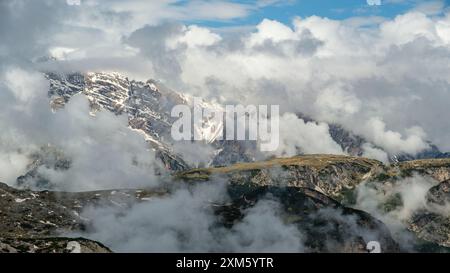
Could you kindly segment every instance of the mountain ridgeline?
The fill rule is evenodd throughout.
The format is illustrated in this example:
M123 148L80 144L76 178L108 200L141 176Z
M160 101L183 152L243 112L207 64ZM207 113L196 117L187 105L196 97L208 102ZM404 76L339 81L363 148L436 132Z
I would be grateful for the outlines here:
M110 241L97 242L95 217L84 212L98 207L120 209L115 217L123 217L139 204L151 205L159 200L170 200L181 189L191 191L204 184L213 185L225 184L227 198L205 202L202 206L210 210L214 229L220 228L219 234L231 233L248 224L248 215L262 200L279 204L276 214L283 224L301 234L302 248L298 251L313 252L368 252L367 245L373 241L379 242L382 252L450 252L450 246L450 157L431 144L430 149L417 155L390 155L390 164L362 157L365 139L335 124L329 124L330 135L348 155L302 155L286 158L261 157L254 142L219 141L213 133L202 132L214 153L203 168L191 165L171 140L170 134L175 118L171 117L171 109L178 104L191 105L193 98L170 90L157 81L135 81L117 73L63 73L47 72L46 76L50 83L49 100L55 115L77 94L87 96L92 116L101 110L127 116L129 128L139 131L169 174L158 187L135 189L102 189L92 192L53 192L52 182L40 175L40 166L63 172L72 167L72 159L64 153L64 147L45 146L30 156L27 172L17 178L16 188L0 183L0 252L86 252L115 252ZM417 182L422 196L410 196L408 187L415 189ZM221 107L205 100L201 107L213 110ZM179 232L176 237L184 243L189 240L189 233ZM203 119L208 128L222 124L213 124L213 120ZM314 122L298 113L306 121Z
M74 94L84 94L89 100L92 114L103 109L114 113L127 115L130 127L143 132L150 145L157 151L158 156L169 170L180 171L195 167L188 164L176 150L171 139L171 127L176 118L171 117L171 110L173 106L183 104L192 106L192 98L187 95L176 92L153 80L149 80L145 82L132 80L118 73L75 73L63 74L54 72L45 74L50 82L49 96L51 101L51 108L56 109L63 107ZM222 127L221 124L212 124L215 120L204 118L203 125L206 129L200 128L193 128L201 131L202 135L206 137L206 141L216 150L215 156L207 163L211 166L222 166L240 162L249 162L261 157L256 148L256 144L251 142L215 140L217 136L206 130L212 127ZM338 124L329 124L330 135L335 142L341 146L342 150L352 156L362 156L364 143L370 143L360 136L348 131ZM430 142L430 148L416 155L400 154L393 154L389 155L391 162L397 162L417 159L438 158L448 158L450 154L442 152ZM202 104L203 109L212 110L223 110L221 106L204 100ZM298 116L308 122L316 122L299 112Z

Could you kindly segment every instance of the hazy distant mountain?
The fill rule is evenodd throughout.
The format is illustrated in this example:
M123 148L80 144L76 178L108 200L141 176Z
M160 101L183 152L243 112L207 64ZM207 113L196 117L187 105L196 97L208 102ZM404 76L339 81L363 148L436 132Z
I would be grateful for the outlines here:
M73 95L82 93L89 99L91 107L91 115L102 108L117 114L127 114L130 127L144 133L146 139L155 150L167 169L179 171L191 167L176 150L171 142L170 130L175 118L170 117L170 112L173 106L179 104L192 105L192 97L173 91L156 81L150 80L145 82L132 80L118 73L72 73L64 74L51 72L46 74L50 82L49 96L51 100L51 108L56 109L63 107ZM205 120L203 125L207 128L194 128L200 130L207 140L216 150L215 155L208 163L212 166L220 166L240 162L249 162L261 157L256 148L256 144L251 141L215 141L217 135L211 132L210 128L214 126L222 128L223 124L212 124L211 120ZM367 142L364 138L349 131L337 124L329 124L330 134L334 141L340 145L344 151L350 155L357 156L363 156L363 145ZM397 155L389 155L389 159L394 162L417 159L450 157L450 153L443 153L435 146L430 144L431 148L414 156L405 154ZM216 109L222 107L207 101L202 101L202 108ZM305 121L315 122L306 116L299 114Z

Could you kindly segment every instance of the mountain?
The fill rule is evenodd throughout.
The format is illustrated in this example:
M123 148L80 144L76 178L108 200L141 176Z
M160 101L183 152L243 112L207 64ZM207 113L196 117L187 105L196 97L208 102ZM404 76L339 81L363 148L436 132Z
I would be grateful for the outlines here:
M80 93L85 95L90 101L91 115L102 109L110 111L118 115L123 114L127 115L130 128L141 131L166 167L171 170L183 170L189 167L187 163L181 158L173 152L169 144L164 139L169 139L171 126L175 119L170 116L171 109L175 105L187 103L186 99L180 95L167 89L157 87L157 83L153 81L142 82L138 81L131 81L126 77L117 73L75 73L67 74L47 73L46 75L50 83L49 95L52 109L56 110L64 106L70 99L73 96Z
M310 155L288 158L281 158L258 162L240 163L224 167L196 169L175 173L173 179L159 188L126 190L107 190L91 192L73 193L21 190L12 188L4 184L0 184L0 247L0 251L19 250L54 251L43 246L53 243L57 251L67 251L64 247L72 240L83 246L83 251L108 251L107 242L99 243L81 238L67 239L64 234L71 233L88 235L96 228L90 224L94 220L80 216L86 208L105 207L120 207L123 215L136 203L144 203L157 199L169 199L180 186L192 187L204 183L218 183L214 181L227 181L226 185L229 198L222 202L204 203L213 209L216 219L216 225L229 231L244 220L245 212L255 206L260 200L272 200L281 204L280 218L285 222L296 227L302 234L306 252L367 252L366 247L370 239L380 242L383 252L409 251L399 244L386 225L366 212L352 206L359 185L365 183L374 184L374 188L401 182L404 178L413 176L419 173L436 181L436 186L429 190L427 202L431 204L442 204L442 200L448 200L448 182L450 178L450 159L439 159L410 161L388 166L374 160L356 157L325 155ZM450 218L427 206L416 210L405 222L406 228L405 232L412 232L419 242L415 249L429 251L449 251L448 225Z
M101 110L127 116L129 129L140 131L165 167L173 176L159 189L106 190L93 192L73 193L27 190L31 188L44 189L53 189L52 182L40 176L38 169L42 166L56 170L66 170L71 167L72 159L65 156L63 147L46 146L31 156L28 171L17 179L19 190L0 183L0 252L70 252L73 245L80 246L82 252L109 252L108 243L89 240L91 232L95 232L94 220L80 216L86 208L121 207L123 215L136 204L144 204L154 199L170 199L180 187L189 189L195 185L225 181L228 198L225 202L204 204L214 211L215 223L220 229L231 230L245 222L245 216L260 200L271 200L280 204L280 216L283 222L294 226L302 235L305 252L367 252L366 247L370 240L380 241L383 252L415 251L448 252L450 247L448 207L448 185L450 178L450 159L430 142L430 149L415 156L405 155L390 155L392 163L387 165L375 160L361 157L366 140L336 124L329 124L330 136L351 156L325 155L300 155L289 158L265 158L259 153L255 142L217 140L217 128L222 128L224 124L215 124L212 119L203 118L204 128L193 128L206 137L206 141L214 151L206 168L197 168L189 163L171 140L170 133L175 118L171 117L171 107L181 104L192 107L193 98L173 91L156 81L135 81L117 73L62 73L48 72L50 106L56 114L75 95L80 94L86 96L90 104L90 114L94 115ZM413 248L406 248L396 232L391 232L391 226L379 215L372 215L357 203L360 187L367 187L376 194L384 197L375 205L386 213L402 208L408 200L403 200L394 188L417 176L424 177L433 183L427 194L425 203L415 208L406 219L401 219L402 231L415 239ZM220 110L221 106L202 100L202 109ZM67 238L67 234L80 234L87 238ZM299 114L306 121L315 121Z
M426 241L435 242L440 245L446 247L450 247L450 217L448 216L447 207L450 202L450 180L446 180L433 187L428 191L426 204L434 210L423 209L414 213L413 217L410 220L410 224L409 228L416 233L418 237Z
M364 151L363 146L364 144L368 144L381 150L383 149L366 140L362 136L353 133L343 127L343 126L333 123L328 124L329 128L329 132L331 137L335 142L341 146L342 150L352 156L363 156ZM405 154L388 154L389 161L393 163L418 159L448 158L450 158L450 153L440 151L438 147L432 143L428 141L429 148L422 151L415 155ZM317 122L301 112L296 115L301 118L307 122Z
M363 145L368 143L363 137L352 133L346 130L342 126L335 124L329 124L329 130L330 134L334 141L340 145L342 149L350 155L357 156L363 156ZM450 153L445 153L440 151L438 147L430 142L428 142L429 148L422 151L415 155L405 154L388 154L389 160L392 163L407 161L418 159L448 158L450 158ZM376 147L377 146L372 144L372 146ZM379 147L378 148L384 150Z
M8 197L0 199L0 204L3 209L0 236L0 246L8 244L0 252L8 252L23 249L36 252L63 252L68 243L75 241L82 245L82 252L107 252L108 248L99 243L81 238L69 239L65 237L57 237L68 232L77 232L89 234L94 227L90 226L91 219L79 216L86 207L110 206L123 208L129 206L135 202L147 202L152 198L170 198L170 190L117 190L77 193L50 192L46 191L42 192L19 190L0 184L0 193ZM310 189L293 187L262 186L255 184L246 185L230 183L228 187L230 201L223 203L213 203L209 204L215 212L217 224L226 229L231 229L242 221L244 217L244 212L254 206L258 200L267 199L268 194L273 199L282 201L283 213L281 217L306 234L305 244L309 252L366 252L367 241L363 238L363 234L374 234L381 243L385 252L397 252L401 249L392 238L386 226L365 212L345 207L325 195ZM347 219L355 219L358 230L356 234L352 223L346 223ZM328 209L337 213L337 217L321 212ZM326 231L320 228L324 223L329 223Z
M225 175L235 183L245 183L250 182L263 186L270 186L281 185L313 189L338 200L344 200L352 190L365 181L394 181L417 174L428 176L437 181L444 181L450 179L450 159L438 159L407 161L387 166L376 160L359 157L336 155L306 155L287 158L277 158L265 161L248 163L240 163L230 166L198 169L194 169L178 173L177 177L183 180L208 180L215 175Z
M309 190L316 192L316 197L323 196L332 200L336 200L342 205L349 207L354 206L358 195L358 187L364 183L371 189L385 196L385 200L376 205L390 211L402 206L404 201L393 189L393 185L404 183L404 178L411 178L417 175L429 178L436 185L428 191L426 204L415 209L412 215L403 223L408 231L412 231L417 238L424 241L419 245L415 246L417 251L429 243L427 251L435 251L450 247L450 218L448 214L449 195L450 167L450 159L433 159L408 161L387 165L375 160L358 157L327 155L308 155L289 158L279 158L261 162L243 163L223 167L196 169L178 173L177 179L194 183L200 183L216 179L220 177L236 185L240 185L245 188L254 185L258 187L285 187L298 189L302 191ZM442 206L436 209L436 205ZM286 196L280 199L285 200Z
M118 114L124 114L128 116L130 128L143 132L146 138L168 170L179 171L188 169L196 166L190 166L174 148L170 136L171 127L176 118L171 117L171 109L176 105L187 105L192 107L192 98L184 94L173 91L156 81L150 80L145 82L132 80L118 73L63 73L47 72L46 75L50 83L49 95L51 102L51 107L56 110L64 106L73 95L81 93L89 99L92 114L102 109ZM222 166L240 162L250 162L262 157L257 150L256 143L251 141L242 142L236 141L216 140L218 128L223 128L223 123L215 124L213 119L203 118L203 128L194 127L195 130L205 137L205 142L210 144L216 151L208 164L212 166ZM362 136L356 135L337 124L329 124L329 131L332 138L348 154L354 156L363 156L363 144L369 143ZM437 158L443 158L450 157L450 153L443 153L430 142L430 148L414 156L405 154L389 155L391 162L396 162L416 159ZM205 110L223 110L222 106L203 100L200 106ZM298 116L308 122L316 121L299 112Z
M282 218L285 223L293 224L302 233L306 252L361 253L367 253L368 233L380 243L382 252L399 252L401 248L392 237L387 227L380 221L363 211L346 207L323 194L312 189L300 187L268 186L263 186L251 184L237 184L231 183L228 190L232 200L230 203L216 205L218 214L222 216L222 224L230 228L242 221L243 217L243 212L254 206L258 201L269 197L281 203L282 211Z
M81 252L89 253L90 252L112 252L106 247L100 243L82 238L70 238L62 237L58 234L58 230L78 230L84 228L84 224L78 213L81 212L81 204L85 204L89 202L93 202L98 198L94 193L89 196L81 193L76 199L74 195L67 194L62 198L50 192L35 192L23 190L18 190L10 187L5 184L0 183L0 253L14 253L18 252L39 253L66 253L71 252L70 245L74 243L79 244Z

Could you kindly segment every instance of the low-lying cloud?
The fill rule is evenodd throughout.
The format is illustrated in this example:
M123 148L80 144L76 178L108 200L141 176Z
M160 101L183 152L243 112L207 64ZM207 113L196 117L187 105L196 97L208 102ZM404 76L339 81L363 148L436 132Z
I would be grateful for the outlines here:
M3 131L0 137L0 151L3 159L0 163L1 169L6 171L0 174L0 180L14 186L18 177L26 173L31 162L31 155L39 153L41 149L48 150L53 149L62 153L62 157L70 162L70 167L66 170L55 169L55 167L43 165L38 168L38 173L41 177L50 181L50 185L53 189L75 191L114 188L142 187L157 185L156 170L164 170L155 158L155 154L146 142L143 136L128 128L128 119L124 116L117 116L110 112L100 111L94 116L89 115L90 110L87 98L82 95L77 95L72 98L65 108L58 110L54 113L51 109L48 96L49 83L41 73L15 68L11 68L2 76L0 122L0 127ZM32 177L29 185L33 186Z
M270 200L261 200L254 206L244 212L244 216L241 221L229 229L218 223L218 216L214 215L214 204L220 204L227 201L226 183L219 181L215 181L211 183L198 185L190 189L182 188L177 190L169 196L158 197L146 202L136 204L125 211L117 207L93 208L87 208L81 216L91 220L88 232L80 234L102 242L107 242L108 246L118 252L300 252L304 250L302 235L296 226L284 223L279 216L281 208L278 202Z

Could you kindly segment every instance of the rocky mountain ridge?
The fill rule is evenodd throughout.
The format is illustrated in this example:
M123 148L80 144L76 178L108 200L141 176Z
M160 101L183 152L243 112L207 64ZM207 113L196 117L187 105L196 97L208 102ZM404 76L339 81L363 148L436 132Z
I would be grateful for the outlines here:
M367 252L365 247L369 240L380 241L384 252L406 251L393 239L389 230L383 223L364 211L352 208L349 196L360 185L364 183L384 184L401 182L403 178L420 174L436 181L436 186L431 188L427 196L428 203L442 206L449 200L448 191L448 178L450 174L450 160L442 159L411 161L388 166L374 160L356 157L328 155L309 155L289 158L279 158L261 162L241 163L225 167L197 169L176 173L173 181L158 189L112 190L78 193L20 190L12 188L4 184L0 184L0 239L0 251L64 252L70 240L74 240L84 247L82 251L108 251L104 244L82 239L68 239L63 236L69 232L77 232L89 234L91 220L81 216L84 209L88 207L129 207L136 203L147 202L160 198L168 198L179 185L189 186L201 183L215 183L215 178L227 182L227 190L230 197L229 202L204 204L214 208L219 224L226 228L230 228L242 221L244 212L253 206L260 200L268 199L275 200L281 204L283 221L295 225L306 237L305 245L308 252ZM450 233L448 227L449 217L432 209L419 209L407 221L411 232L424 243L432 245L427 251L441 251L449 246Z
M268 161L249 163L241 163L224 167L196 169L178 173L177 177L184 180L208 180L215 175L225 174L233 181L251 181L259 185L280 185L311 188L321 192L334 198L339 198L346 190L354 188L362 182L373 180L381 181L392 180L410 176L414 173L430 176L438 181L444 181L450 178L450 159L435 159L408 161L390 165L386 165L376 160L358 157L335 155L305 155L288 158L276 158Z
M155 190L151 192L142 190L117 190L90 192L72 193L42 191L20 190L11 187L0 182L0 252L57 252L72 252L67 247L69 243L74 242L82 246L80 252L112 252L109 248L100 243L82 238L67 238L61 235L73 232L86 230L90 221L81 216L82 211L89 206L129 206L135 202L147 200L152 197L166 194L162 191Z
M192 105L192 98L181 93L169 89L157 81L149 80L145 82L132 80L118 73L97 72L82 73L78 72L70 73L60 73L48 72L46 75L50 83L49 95L52 109L62 108L74 94L84 94L90 102L92 115L101 109L105 109L116 114L127 114L130 128L143 132L147 140L157 152L158 156L169 170L180 171L193 167L184 161L182 157L173 147L171 142L170 129L175 119L170 114L173 105ZM203 119L203 128L193 128L206 138L206 142L211 144L216 151L215 155L209 163L213 166L222 166L240 162L250 162L258 158L256 144L249 141L245 143L238 141L215 141L217 128L223 128L223 124L214 124L213 120ZM330 135L335 142L341 146L342 150L352 156L363 156L363 145L369 143L364 138L349 131L337 124L329 124ZM449 158L450 154L442 152L430 142L430 148L415 155L401 154L388 156L392 163L409 160L433 158ZM223 110L221 106L204 100L201 105L203 109L212 110ZM301 113L297 115L307 122L317 122Z
M386 202L378 205L392 210L403 204L403 200L393 192L382 192L392 188L392 185L404 183L404 179L419 176L429 178L436 185L428 190L427 199L427 204L423 207L418 208L405 223L407 229L413 232L420 239L440 247L450 247L450 218L448 214L449 199L450 159L434 159L407 161L389 165L385 165L379 161L358 157L330 155L307 155L288 158L277 158L263 162L247 163L241 163L225 167L196 169L178 173L177 179L188 182L196 183L224 178L233 183L240 185L254 184L265 187L278 186L313 190L340 202L341 204L352 207L355 203L358 192L357 187L364 184L378 190L388 197ZM397 200L393 205L391 200ZM437 203L441 209L435 207Z
M365 140L337 125L329 124L330 136L351 156L329 155L301 155L289 158L271 158L256 162L256 144L251 142L217 141L213 133L205 131L207 141L215 151L208 168L192 168L177 151L170 140L170 128L174 121L170 114L172 107L179 104L191 105L190 98L166 88L158 82L150 80L145 82L131 80L117 73L76 73L48 73L50 106L57 113L74 95L82 94L88 98L92 116L102 109L118 115L127 115L129 127L142 133L165 167L172 172L173 178L161 188L156 189L104 190L95 192L71 193L29 190L29 188L52 189L52 182L41 177L37 169L41 166L63 171L71 168L71 159L66 157L61 147L48 146L31 155L28 172L18 178L16 184L23 189L15 189L0 183L0 252L72 252L74 244L80 252L109 252L108 242L97 242L81 238L67 238L67 234L85 234L88 239L93 227L92 220L82 216L84 209L91 207L123 207L123 212L137 204L170 197L177 188L218 181L226 181L229 200L224 203L208 203L204 205L213 208L218 226L230 229L245 220L245 213L261 200L271 200L280 204L282 222L294 225L304 236L305 252L367 252L366 245L371 240L379 241L384 252L411 251L402 247L384 222L358 207L356 203L361 186L368 186L385 199L377 206L388 212L403 206L405 202L393 189L406 179L420 176L433 181L423 205L415 209L402 223L419 244L412 251L448 251L450 244L450 227L448 185L450 178L450 159L431 144L430 149L414 157L407 155L395 155L389 164L361 157ZM213 109L221 106L204 102L201 107ZM206 118L206 128L219 127L224 125L210 123ZM428 157L437 159L410 160Z

